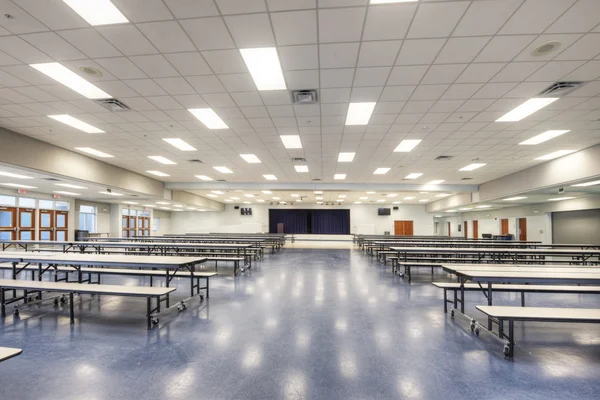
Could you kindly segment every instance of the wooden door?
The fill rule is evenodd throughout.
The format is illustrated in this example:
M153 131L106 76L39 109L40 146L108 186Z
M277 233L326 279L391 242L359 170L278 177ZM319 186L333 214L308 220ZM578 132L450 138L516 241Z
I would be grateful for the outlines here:
M129 216L129 233L128 237L135 237L137 234L137 230L136 232L137 226L137 220L136 216Z
M451 223L449 222L447 222L447 229L448 237L451 237Z
M16 239L17 223L16 212L16 208L12 207L0 207L0 240L12 240Z
M35 209L24 209L18 209L18 240L35 240Z
M478 239L478 222L479 221L475 220L473 222L473 238Z
M413 230L414 228L413 221L394 221L394 235L403 236L411 236L414 234Z
M509 228L508 219L502 219L501 222L501 235L507 235L509 232Z
M468 222L466 221L464 221L464 238L468 238Z
M122 237L129 237L129 217L125 215L123 216L122 217Z
M55 231L54 240L59 241L68 241L68 211L55 211Z
M522 241L527 241L527 223L526 218L519 218L518 222L519 232L519 240Z
M55 214L54 210L39 210L39 235L38 240L51 241L56 240L54 239L55 219Z

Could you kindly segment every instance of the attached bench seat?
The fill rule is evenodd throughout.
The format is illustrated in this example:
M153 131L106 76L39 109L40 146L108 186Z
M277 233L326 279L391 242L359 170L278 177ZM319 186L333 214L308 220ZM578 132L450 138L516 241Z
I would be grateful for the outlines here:
M593 294L600 294L600 286L585 286L563 285L538 285L516 284L494 284L492 290L495 292L512 292L521 293L521 307L525 307L525 293L554 293ZM444 312L447 312L447 304L452 303L456 309L457 303L457 292L461 290L460 283L448 282L433 282L433 285L444 290ZM484 292L488 289L476 283L464 283L464 291L480 291ZM454 291L454 300L448 300L447 291Z
M476 306L477 309L488 316L492 321L498 324L498 337L509 340L504 347L504 354L509 360L513 360L514 356L514 321L555 322L580 323L600 323L600 309L560 308L522 307L498 306ZM508 336L504 332L504 321L508 321Z
M4 361L17 356L21 354L22 353L22 349L14 348L0 347L0 362Z
M3 319L6 315L6 305L22 300L26 304L29 299L28 292L61 292L69 294L70 314L70 320L72 325L74 322L74 306L73 297L74 293L119 296L147 297L147 328L151 330L152 324L152 314L160 311L161 302L166 301L167 295L174 291L176 288L166 287L144 287L112 285L92 285L77 283L54 282L4 279L0 279L0 314ZM6 292L13 290L21 290L26 291L22 297L6 298ZM156 299L156 307L152 307L152 299Z

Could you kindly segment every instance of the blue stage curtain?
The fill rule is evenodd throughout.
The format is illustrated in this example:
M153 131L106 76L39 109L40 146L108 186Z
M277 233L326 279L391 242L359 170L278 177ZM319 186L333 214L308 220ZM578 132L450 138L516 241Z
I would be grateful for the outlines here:
M332 209L328 210L312 210L312 234L350 234L350 210L344 209L341 210Z
M284 223L284 233L295 234L304 234L308 233L308 210L286 209L269 209L269 233L277 233L277 223Z

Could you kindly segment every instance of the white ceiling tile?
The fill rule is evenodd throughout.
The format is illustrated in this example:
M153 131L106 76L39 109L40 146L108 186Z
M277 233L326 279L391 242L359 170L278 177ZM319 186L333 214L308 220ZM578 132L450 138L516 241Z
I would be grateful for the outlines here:
M72 29L88 27L90 25L85 21L61 0L46 0L41 2L36 0L14 0L15 3L26 11L32 16L53 30L66 29Z
M468 66L456 81L458 83L484 83L488 81L498 73L506 64L504 63L473 63Z
M420 84L411 95L411 100L436 100L441 97L444 92L448 89L450 85L426 85Z
M387 101L391 102L398 101L405 101L409 99L417 86L386 86L383 91L381 96L380 101Z
M264 91L259 93L262 98L265 105L284 105L292 103L291 98L291 94L287 91Z
M251 14L247 15L226 16L225 21L230 32L238 48L246 48L269 47L275 45L275 40L273 36L268 14Z
M360 47L360 51L357 65L360 67L379 66L393 66L402 43L401 41L375 41L373 42L363 42Z
M427 71L429 67L426 65L421 65L417 66L404 66L394 67L389 78L388 85L404 85L419 84Z
M213 0L164 0L170 10L176 18L192 18L214 16L220 15L219 14L218 10Z
M587 34L581 38L576 42L564 50L554 58L556 60L587 60L600 54L600 34Z
M298 117L319 116L320 114L320 105L318 104L301 104L299 105L295 105L293 106L294 114Z
M490 41L476 58L475 62L506 62L511 61L515 57L535 39L536 37L532 35L520 36L499 36L493 37Z
M287 46L278 48L278 54L284 71L289 70L319 69L318 53L318 49L316 45L310 45L308 46Z
M271 20L278 45L292 45L317 43L317 22L316 11L311 10L307 11L299 11L276 13L271 14Z
M349 88L333 88L331 89L322 89L319 91L320 97L320 104L333 103L338 103L349 102L351 89Z
M437 57L434 63L442 64L471 62L490 40L490 37L469 37L467 38L450 38L445 45Z
M357 68L356 71L353 85L356 87L379 86L384 86L390 73L391 67L370 67L368 68Z
M418 5L414 3L408 3L406 4L399 4L371 7L369 9L365 26L363 40L379 40L402 39L404 38Z
M27 83L8 73L3 71L0 71L0 86L11 87L25 86L28 84Z
M141 69L150 77L154 78L161 77L166 77L179 76L179 74L175 68L168 62L166 58L161 55L146 55L142 56L133 56L128 58L134 63Z
M600 61L590 61L561 79L567 81L589 81L598 79L600 76Z
M359 43L340 43L338 44L323 44L319 46L320 62L320 68L340 68L353 67L356 65L359 46Z
M226 93L212 93L210 94L204 94L203 97L206 102L213 107L231 107L235 106L233 99Z
M140 95L132 89L121 81L102 81L100 82L95 82L95 85L113 96L113 97L120 98L135 97Z
M173 96L183 107L187 109L194 108L204 108L208 105L200 95L176 95L178 96Z
M379 99L383 90L383 86L378 87L354 87L351 92L350 101L353 102L377 102Z
M166 91L170 95L178 95L195 94L196 92L192 86L182 77L169 77L165 78L157 78L153 80Z
M347 115L348 105L349 107L348 103L339 103L337 104L322 104L321 107L321 114L325 116Z
M116 58L96 59L95 61L114 76L120 79L136 79L147 78L147 75L126 57L114 57Z
M159 109L163 110L182 109L183 107L174 99L170 96L148 96L147 99L149 101Z
M268 118L269 116L268 110L263 106L254 106L252 107L240 107L241 110L244 115L248 118Z
M111 0L116 7L126 16L129 21L136 23L172 19L173 16L165 5L162 0Z
M316 8L316 0L267 0L268 7L270 12L277 11L295 10L306 9L311 9Z
M292 106L268 106L267 109L269 114L272 118L289 117L295 117L294 110Z
M137 79L133 80L124 80L124 83L129 86L138 93L143 96L153 96L166 95L167 93L151 79Z
M582 61L550 61L526 79L528 81L557 81L561 78L566 75L583 65L585 63Z
M284 73L287 84L288 89L293 90L299 90L314 89L319 88L319 70L307 70L305 71L288 71Z
M0 21L0 26L15 34L18 34L47 31L48 28L21 8L16 5L12 2L7 0L3 0L1 3L3 12L12 15L13 19L2 18Z
M546 63L543 62L514 62L508 64L496 75L490 80L493 82L519 82L524 80L533 73L540 68Z
M446 41L446 39L422 39L418 40L404 40L396 65L420 65L432 63L435 58Z
M509 91L516 86L516 83L488 83L483 86L478 92L473 95L473 98L478 99L496 99L501 97Z
M12 57L5 53L0 51L0 65L3 66L14 65L21 64L21 61L18 60Z
M442 99L468 99L476 93L483 85L479 83L464 83L462 84L455 84L451 85L449 89L446 91L442 97Z
M324 9L319 11L319 37L320 43L343 42L354 42L360 40L363 27L365 12L365 8L359 8Z
M120 51L125 55L153 54L158 53L155 47L132 25L122 25L117 25L97 27L96 30Z
M430 4L424 3L420 5L414 18L407 36L409 38L427 38L448 36L452 31L466 10L470 3L466 1Z
M170 63L178 70L180 74L185 76L196 75L201 75L212 74L212 72L208 65L198 52L189 52L187 53L165 54L165 56Z
M233 73L245 73L248 71L239 51L237 50L221 50L219 51L210 51L202 52L202 55L214 72L218 74Z
M264 0L215 0L222 14L238 14L251 13L264 12L266 11L265 2Z
M186 32L199 50L231 49L236 47L222 19L220 18L201 18L199 19L181 20L180 22Z
M57 61L80 59L86 58L84 54L79 51L74 47L64 40L54 32L45 32L41 33L36 33L19 36Z
M354 74L354 69L350 68L348 69L333 69L321 70L320 77L320 82L321 88L332 88L351 87L352 85Z
M241 107L244 106L262 106L263 104L262 99L256 90L251 92L231 93L231 96L237 105Z
M464 70L468 64L448 64L446 65L432 65L427 72L423 79L421 83L428 84L453 83Z
M153 22L138 24L137 26L140 30L152 43L161 53L169 53L194 51L195 47L191 41L178 23L174 21L165 21L161 22Z
M500 34L537 34L541 33L554 21L573 4L577 0L527 0L519 9L507 22L500 31Z
M54 61L54 60L19 37L13 36L0 37L0 50L17 59L26 64L49 62Z
M474 1L469 8L454 31L452 36L482 36L495 34L503 25L518 7L522 4L523 0L493 0L491 1Z
M581 34L564 34L560 35L556 34L550 35L541 35L538 37L523 50L513 61L547 61L552 59L571 46L576 41L581 38ZM534 51L537 47L541 46L549 42L553 42L556 41L560 43L558 49L553 51L546 55L535 54Z
M201 94L210 93L220 93L225 92L225 89L218 79L215 75L205 75L203 76L191 76L186 78L189 83L195 88L197 92Z
M256 86L250 74L248 73L243 73L241 74L232 74L218 75L219 79L224 86L227 91L231 93L234 92L246 92L256 90Z
M404 102L378 102L374 109L373 114L396 114L401 112L406 103Z
M549 81L547 82L525 82L521 83L516 86L510 91L503 96L509 98L529 98L534 97L553 83Z
M43 102L57 101L60 100L56 97L36 87L24 87L14 88L15 91L36 101Z
M108 57L115 57L123 55L95 30L91 28L85 29L59 31L58 34L89 57L91 58Z
M592 29L600 23L600 4L595 0L580 0L562 15L548 28L546 32L551 33L574 33L578 32L585 33Z
M407 114L423 113L427 113L430 108L436 103L432 100L427 101L408 101L402 111L402 113Z

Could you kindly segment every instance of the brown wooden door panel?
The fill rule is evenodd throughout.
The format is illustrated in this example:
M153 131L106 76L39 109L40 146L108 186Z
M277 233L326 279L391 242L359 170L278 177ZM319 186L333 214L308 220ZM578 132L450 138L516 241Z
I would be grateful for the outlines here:
M474 220L476 221L473 221L473 238L478 239L478 221Z
M468 222L466 221L464 221L464 238L468 238Z
M12 240L16 239L17 225L17 209L13 207L0 207L0 240Z
M509 232L509 228L508 219L502 219L501 222L501 235L507 235Z
M520 218L518 222L519 226L519 240L524 241L528 240L527 239L527 222L526 218Z

